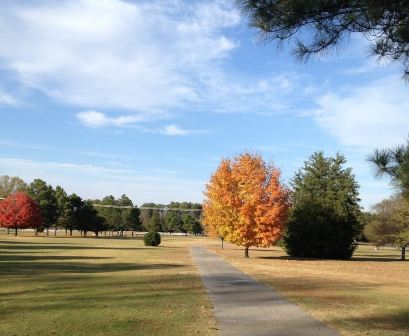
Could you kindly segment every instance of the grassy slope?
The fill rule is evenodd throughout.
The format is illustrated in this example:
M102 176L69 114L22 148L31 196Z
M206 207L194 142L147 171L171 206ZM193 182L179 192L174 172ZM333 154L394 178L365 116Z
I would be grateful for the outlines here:
M343 335L379 335L398 336L409 335L409 261L403 262L399 261L399 251L392 249L384 249L377 251L368 246L359 248L351 261L297 260L289 259L280 248L266 249L255 249L250 252L251 259L243 259L243 249L228 245L226 249L222 251L216 246L210 248L217 253L223 256L238 268L267 284L277 289L291 300L299 304L316 317L340 330Z
M145 248L140 240L99 239L91 238L17 237L0 234L0 310L1 322L0 335L79 335L216 335L216 324L200 278L195 266L192 264L187 246L188 241L179 236L176 243L174 238L166 238L160 248Z

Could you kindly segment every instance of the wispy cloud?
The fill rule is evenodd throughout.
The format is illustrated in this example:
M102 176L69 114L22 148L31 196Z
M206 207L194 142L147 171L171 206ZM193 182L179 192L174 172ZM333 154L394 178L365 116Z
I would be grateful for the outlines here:
M365 148L382 147L394 145L402 143L408 135L409 115L409 102L408 87L402 84L401 79L396 77L386 77L368 84L346 88L342 91L334 92L329 92L317 99L318 108L313 116L318 125L345 145L356 146Z
M1 105L8 106L16 106L21 104L21 102L15 97L7 93L0 91L0 107Z
M166 1L132 2L117 0L75 0L71 1L48 1L41 3L10 2L4 5L0 14L0 54L3 66L12 71L25 86L37 89L58 100L85 107L128 109L149 113L198 100L196 79L203 69L214 67L236 47L235 41L223 33L223 29L235 26L240 23L240 16L232 6L221 1L200 2ZM11 102L10 97L4 96L4 100ZM98 122L107 122L102 118Z
M145 120L144 116L140 115L124 115L116 117L109 117L105 114L101 112L90 110L84 111L77 114L76 116L83 125L91 128L108 127L114 126L115 127L125 127L136 123Z
M51 1L31 4L8 2L0 14L0 64L13 73L23 86L39 90L60 103L74 105L87 110L77 115L83 125L90 127L124 127L138 122L142 116L152 119L162 118L164 113L171 114L174 109L183 109L230 113L255 113L267 115L287 112L292 108L290 93L297 91L300 97L306 85L298 73L274 73L248 78L229 72L224 66L232 52L241 46L229 29L238 27L242 22L239 12L232 3L218 0L204 1L160 0L137 2L118 0L74 0L65 2ZM107 110L126 111L118 115L112 116L105 114Z
M165 126L161 131L160 129L159 133L160 133L171 136L185 136L195 134L199 134L208 133L211 131L207 130L185 129L180 127L175 124Z
M100 198L106 195L111 194L118 196L124 193L128 195L138 204L150 201L162 203L167 203L173 200L180 200L201 201L205 182L203 181L186 179L161 172L156 173L139 171L129 168L110 167L92 164L82 164L67 162L43 161L38 161L9 157L0 157L0 174L16 175L22 177L25 181L30 181L36 178L41 178L55 186L60 185L64 187L69 193L74 192L85 198ZM175 195L175 190L178 190L178 195Z

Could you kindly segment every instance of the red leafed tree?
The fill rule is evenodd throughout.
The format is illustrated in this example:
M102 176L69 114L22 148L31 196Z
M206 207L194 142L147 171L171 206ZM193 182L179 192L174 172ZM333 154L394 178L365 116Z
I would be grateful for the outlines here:
M41 214L40 210L36 202L29 196L23 192L15 192L0 202L0 226L8 228L15 228L15 235L17 235L17 229L31 228L35 228L40 226L42 221Z

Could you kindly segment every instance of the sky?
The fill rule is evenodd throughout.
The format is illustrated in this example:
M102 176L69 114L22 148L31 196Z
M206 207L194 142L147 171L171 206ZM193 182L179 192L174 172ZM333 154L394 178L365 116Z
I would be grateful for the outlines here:
M138 205L146 202L167 203L171 201L202 201L205 185L223 157L232 157L246 151L260 154L281 169L283 181L287 183L313 152L322 150L327 155L344 154L359 183L362 205L367 209L393 192L387 180L377 180L367 158L372 150L404 143L409 132L409 87L401 78L401 70L398 65L381 62L369 56L369 43L360 36L353 36L335 51L320 58L301 63L293 56L291 43L278 48L274 44L264 42L229 0L153 0L149 1L101 0L2 0L0 6L0 174L19 176L28 182L40 177L54 186L61 185L70 193L76 193L84 198L100 198L111 194L117 197L125 193Z

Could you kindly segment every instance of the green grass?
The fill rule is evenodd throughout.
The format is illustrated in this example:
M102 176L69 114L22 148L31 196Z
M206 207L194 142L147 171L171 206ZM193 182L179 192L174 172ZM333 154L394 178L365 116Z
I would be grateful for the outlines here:
M238 248L227 243L225 249L221 251L218 246L212 246L213 250L224 257L237 267L268 285L278 290L285 296L292 301L299 304L306 310L319 319L340 331L342 335L402 336L409 335L409 261L404 262L400 261L400 251L396 249L386 248L376 251L373 246L360 246L351 260L344 261L338 260L321 260L289 258L282 249L277 247L268 249L252 249L250 253L251 259L243 259L243 248Z
M1 319L0 336L25 335L77 335L212 335L216 334L216 324L198 272L191 260L188 247L191 241L183 237L165 238L159 248L146 248L140 239L115 239L35 237L15 237L0 233L0 313Z

